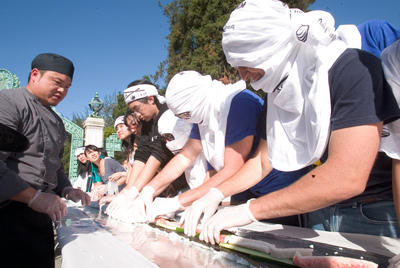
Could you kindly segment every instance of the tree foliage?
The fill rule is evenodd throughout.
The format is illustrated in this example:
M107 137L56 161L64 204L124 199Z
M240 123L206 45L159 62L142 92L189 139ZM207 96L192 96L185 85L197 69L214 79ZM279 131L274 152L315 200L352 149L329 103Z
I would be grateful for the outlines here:
M176 0L164 5L159 0L159 5L163 8L164 14L169 18L170 26L170 32L167 38L169 42L168 49L168 59L160 64L159 68L155 75L158 78L165 77L167 82L177 73L184 70L195 70L205 74L209 74L215 79L225 77L232 81L237 81L239 77L236 70L234 69L226 62L221 43L223 27L228 19L230 14L243 0ZM290 7L294 7L306 10L308 6L314 2L314 0L289 0L284 2L288 3Z

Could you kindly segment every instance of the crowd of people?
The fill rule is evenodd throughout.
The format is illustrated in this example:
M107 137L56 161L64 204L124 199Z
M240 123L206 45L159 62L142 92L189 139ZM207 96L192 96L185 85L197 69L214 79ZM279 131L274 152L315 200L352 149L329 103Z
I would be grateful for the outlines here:
M39 55L33 61L27 87L0 91L0 122L25 135L30 143L28 149L21 153L0 152L0 231L5 234L1 244L5 251L20 249L27 245L13 242L17 232L28 244L35 239L48 239L32 252L38 262L51 262L43 255L52 250L51 221L60 221L67 211L61 197L87 204L94 201L106 205L105 214L125 222L151 222L161 215L172 216L179 212L186 236L194 236L200 231L200 239L212 244L219 243L219 234L224 229L248 224L254 221L263 221L336 232L359 233L400 238L400 122L400 32L386 21L374 20L358 25L335 25L334 19L328 12L292 9L278 0L245 0L231 13L222 34L222 45L228 64L237 69L242 81L219 80L192 70L183 70L172 77L167 86L165 96L161 96L156 86L145 80L136 80L128 84L123 94L129 111L115 119L114 127L126 154L125 167L93 145L78 148L75 153L79 164L78 176L73 188L65 175L61 163L65 133L62 122L50 107L58 104L66 95L72 81L74 69L72 62L59 55L48 53ZM245 80L255 89L266 93L264 99L247 89ZM42 229L33 231L37 224Z

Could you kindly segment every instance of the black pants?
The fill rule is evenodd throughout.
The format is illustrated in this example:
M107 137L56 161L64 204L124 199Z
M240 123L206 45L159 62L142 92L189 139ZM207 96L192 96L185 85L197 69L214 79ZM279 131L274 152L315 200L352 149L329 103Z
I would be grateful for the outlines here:
M22 268L27 267L54 268L54 236L51 219L45 214L39 213L34 211L25 204L18 202L12 202L0 208L0 250L2 267L14 267Z

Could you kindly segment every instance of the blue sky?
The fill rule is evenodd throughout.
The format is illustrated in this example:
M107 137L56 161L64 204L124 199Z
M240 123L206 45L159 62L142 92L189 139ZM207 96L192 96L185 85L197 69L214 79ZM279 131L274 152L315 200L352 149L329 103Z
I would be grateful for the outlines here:
M169 31L169 23L158 4L158 0L43 0L39 1L17 0L1 0L0 17L1 36L0 47L0 68L4 68L19 76L22 85L26 85L32 59L39 53L48 52L56 52L69 58L74 62L76 70L73 83L65 100L57 106L57 110L71 120L73 113L83 113L92 97L98 92L101 99L123 90L127 84L146 75L153 74L157 69L158 64L167 57L167 50L168 44L166 38ZM370 19L386 19L400 29L400 0L317 0L309 9L321 9L331 12L336 21L336 25L343 24L358 24ZM162 4L171 0L161 0Z

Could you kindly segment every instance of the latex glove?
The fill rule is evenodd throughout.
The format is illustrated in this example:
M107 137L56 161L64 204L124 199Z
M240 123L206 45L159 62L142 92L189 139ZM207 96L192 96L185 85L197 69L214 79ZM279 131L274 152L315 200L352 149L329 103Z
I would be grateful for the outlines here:
M184 216L181 218L180 223L184 222L184 233L189 236L195 236L198 223L202 214L204 214L203 217L202 222L206 222L217 210L220 203L224 198L223 194L219 190L215 188L211 188L208 193L199 199L194 202L185 212Z
M176 196L172 198L156 198L149 209L148 210L147 217L150 222L154 222L154 221L157 216L164 215L171 217L175 214L176 211L181 210L184 208L180 202L179 201L178 196Z
M219 239L220 231L227 228L246 225L254 221L257 221L251 212L249 208L250 202L254 199L250 199L246 203L241 205L228 207L223 209L219 211L208 221L203 225L203 228L200 234L199 239L211 244L220 243Z
M65 216L67 212L67 208L65 202L58 196L54 194L42 192L38 190L28 203L29 207L38 212L47 214L53 221L60 221Z
M131 187L130 189L126 189L126 188L118 194L114 200L110 203L105 212L107 214L112 217L115 217L120 209L122 208L120 207L126 206L130 204L135 200L139 193L136 187Z
M400 267L400 254L399 254L395 256L390 259L389 260L389 264L388 268L396 268Z
M96 202L100 200L107 192L107 186L106 184L102 184L94 187L93 188L89 194L90 198L90 199L92 202Z
M90 204L90 196L81 190L80 189L76 189L72 187L68 187L64 188L62 196L63 196L67 199L72 201L76 203L76 202L81 201L82 205L84 205L86 206Z
M143 201L144 203L146 215L149 215L149 211L148 211L151 206L151 205L153 201L153 195L155 191L155 190L153 187L149 186L145 186L142 190L139 196Z
M141 198L137 198L131 203L121 207L115 214L114 217L115 218L121 221L128 223L142 223L147 221L147 218L145 212L145 207L144 202Z

